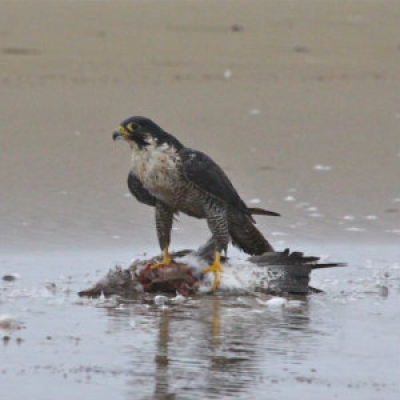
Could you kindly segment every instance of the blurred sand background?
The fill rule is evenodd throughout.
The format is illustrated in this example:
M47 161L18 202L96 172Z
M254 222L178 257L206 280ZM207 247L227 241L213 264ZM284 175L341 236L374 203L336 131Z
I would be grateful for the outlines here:
M152 210L135 202L127 194L126 179L130 161L129 149L124 143L112 144L111 133L121 120L132 115L147 115L188 145L207 152L225 169L245 201L260 201L259 205L284 214L281 219L259 219L260 229L279 247L313 243L323 251L326 244L336 242L351 243L394 244L399 236L400 183L399 178L400 133L399 34L400 7L397 1L340 0L230 1L14 1L0 1L0 111L1 121L0 174L1 190L0 213L0 249L4 252L130 247L138 251L157 248ZM186 245L196 246L208 237L206 223L183 218L173 236L172 248L178 249Z

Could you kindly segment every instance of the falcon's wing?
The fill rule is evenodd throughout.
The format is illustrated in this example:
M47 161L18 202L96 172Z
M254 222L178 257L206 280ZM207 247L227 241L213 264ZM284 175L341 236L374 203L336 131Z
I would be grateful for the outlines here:
M183 171L185 177L201 189L214 196L220 199L246 214L250 215L250 211L238 194L228 177L220 167L207 155L199 151L188 148L183 148L178 152L182 161Z
M137 200L142 203L146 204L150 206L155 206L156 204L156 198L147 191L143 186L139 179L134 175L132 171L131 171L128 176L128 182L127 180L128 186L130 191Z

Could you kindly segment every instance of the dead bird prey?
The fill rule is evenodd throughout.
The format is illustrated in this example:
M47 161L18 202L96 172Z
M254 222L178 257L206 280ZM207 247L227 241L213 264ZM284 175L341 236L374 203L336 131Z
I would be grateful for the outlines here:
M163 261L153 265L153 269L171 264L169 252L170 238L174 214L181 212L193 217L207 220L215 250L214 262L202 272L213 272L215 276L213 290L219 286L220 256L222 251L226 252L229 241L249 255L259 255L274 250L259 230L254 226L255 222L252 215L263 215L278 216L279 214L261 209L247 207L222 169L208 156L201 152L187 147L148 118L136 116L123 121L113 135L113 140L122 138L129 143L132 150L132 168L128 176L128 187L139 202L155 207L157 237L163 253Z

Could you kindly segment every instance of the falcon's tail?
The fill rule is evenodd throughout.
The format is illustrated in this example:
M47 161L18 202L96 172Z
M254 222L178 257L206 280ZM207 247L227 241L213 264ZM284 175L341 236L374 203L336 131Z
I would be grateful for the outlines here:
M263 235L254 225L251 216L245 214L236 210L231 210L228 212L229 228L229 233L232 240L232 244L239 248L248 254L253 255L260 255L266 252L272 252L274 249Z
M266 210L261 208L248 208L248 211L249 209L251 215L259 215L276 216L280 216L280 214L275 212Z

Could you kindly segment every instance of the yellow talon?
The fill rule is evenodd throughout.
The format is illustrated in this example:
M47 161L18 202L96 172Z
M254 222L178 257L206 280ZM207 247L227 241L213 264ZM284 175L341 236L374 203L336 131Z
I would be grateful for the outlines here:
M220 277L219 273L224 271L222 270L220 263L220 252L217 251L215 257L213 264L208 267L203 269L203 273L212 272L214 273L214 282L211 290L214 292L216 290L220 283Z
M152 265L151 268L159 268L164 267L172 263L172 260L169 255L168 248L169 247L167 247L163 249L163 260L160 262Z

